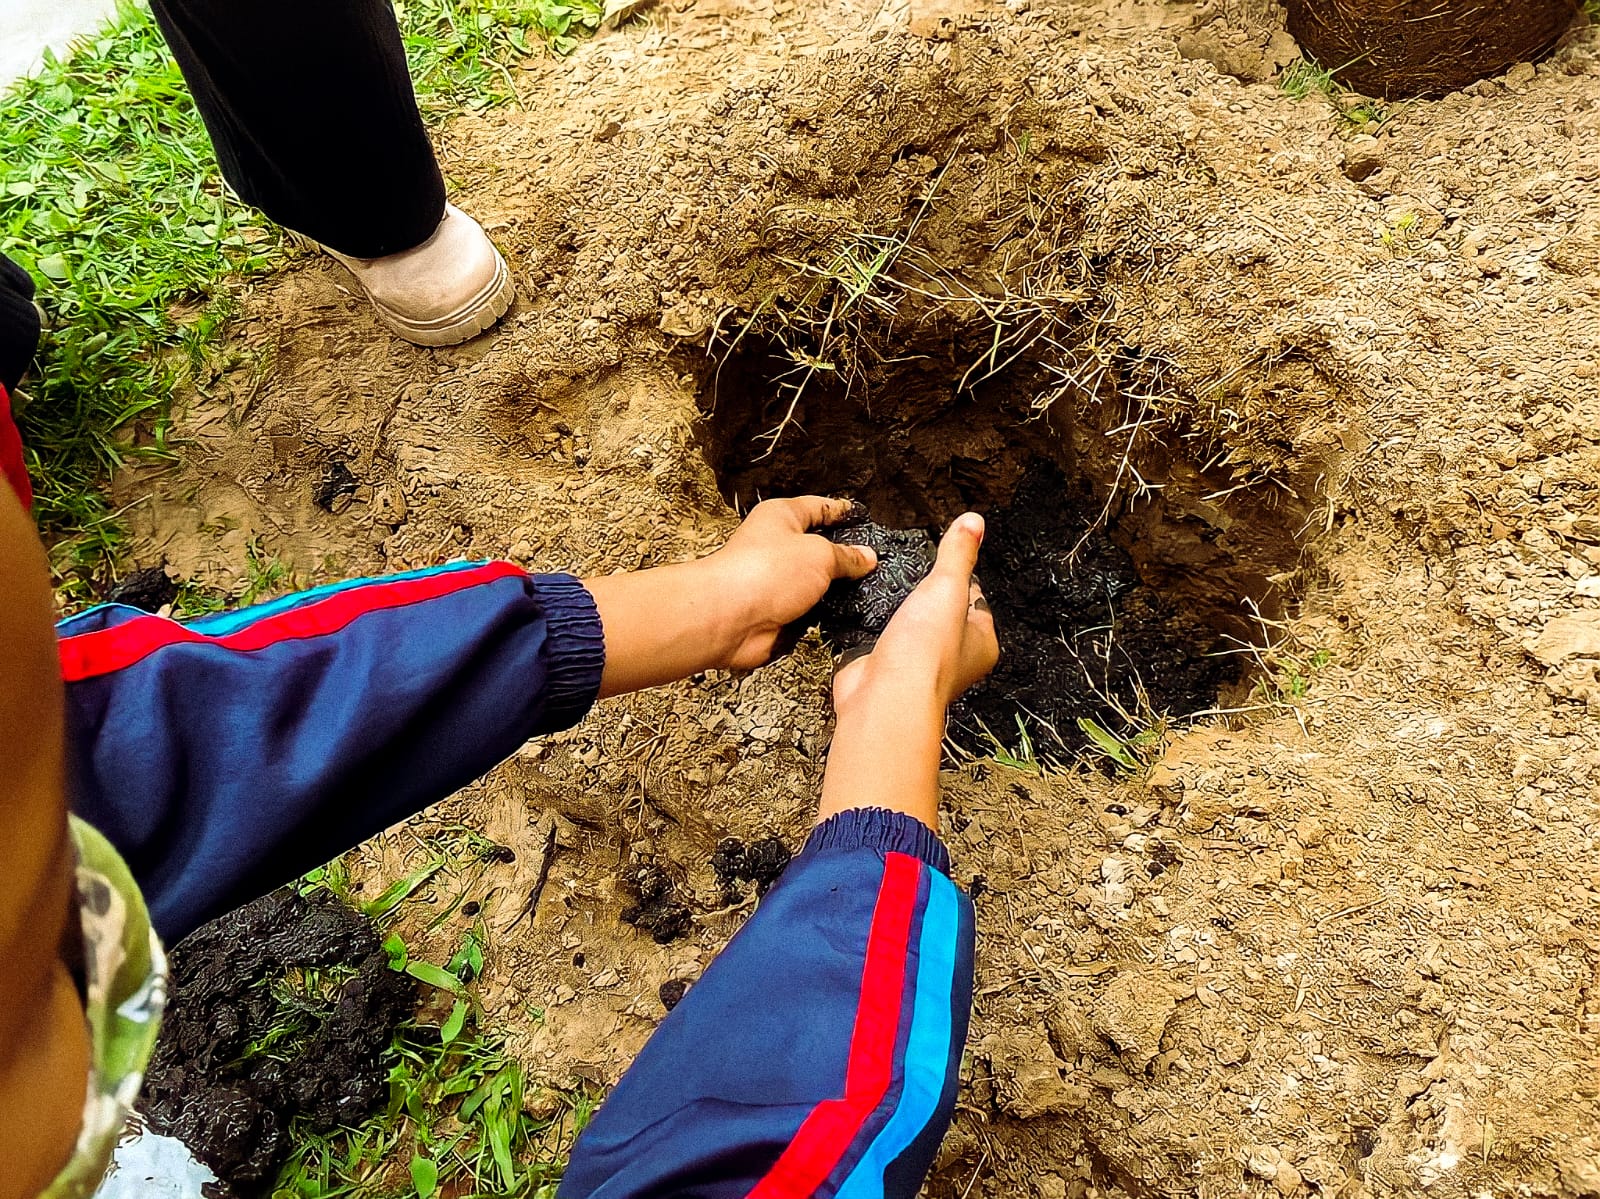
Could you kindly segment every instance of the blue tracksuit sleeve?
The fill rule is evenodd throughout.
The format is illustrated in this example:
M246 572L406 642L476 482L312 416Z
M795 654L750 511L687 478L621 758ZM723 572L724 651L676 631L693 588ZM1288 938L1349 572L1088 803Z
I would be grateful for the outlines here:
M947 853L932 832L909 816L871 809L842 812L821 825L745 926L663 1022L577 1142L558 1194L561 1199L803 1199L914 1199L952 1118L971 1000L974 933L970 900L950 881Z
M73 810L106 836L128 862L147 899L155 928L170 944L199 924L286 882L455 790L494 766L530 736L568 726L582 717L596 697L604 662L604 638L592 598L579 581L567 575L531 575L508 563L462 563L385 578L352 581L184 624L120 606L99 607L62 623L57 632L67 695L67 734Z

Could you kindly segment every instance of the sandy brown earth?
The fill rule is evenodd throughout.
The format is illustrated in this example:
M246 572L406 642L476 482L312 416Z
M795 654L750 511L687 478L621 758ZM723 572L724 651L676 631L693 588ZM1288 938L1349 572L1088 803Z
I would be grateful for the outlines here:
M385 337L331 262L306 256L248 294L228 367L188 399L181 468L127 479L140 560L216 586L237 586L251 554L280 558L302 584L474 555L584 572L634 568L708 550L756 495L800 486L850 491L903 521L1003 503L1029 460L1049 458L1090 490L1144 581L1240 648L1254 674L1202 713L1129 713L1161 737L1135 770L1019 769L975 759L948 773L946 833L979 912L978 996L958 1118L929 1186L933 1195L1600 1195L1600 626L1600 33L1577 29L1553 58L1356 131L1319 97L1291 102L1269 78L1295 55L1260 6L1011 0L1005 5L665 0L641 21L520 72L521 107L455 120L441 135L447 176L513 259L523 296L500 331L457 351L423 352ZM694 978L752 906L718 886L708 859L723 837L803 839L827 747L826 654L811 641L780 665L605 703L573 731L530 746L480 784L359 851L369 891L445 850L452 860L408 918L412 939L447 951L478 920L493 944L484 993L518 1053L551 1085L613 1081L661 1016L660 985ZM618 920L637 864L662 867L693 915L690 935L665 946ZM337 460L359 485L325 511L313 497Z

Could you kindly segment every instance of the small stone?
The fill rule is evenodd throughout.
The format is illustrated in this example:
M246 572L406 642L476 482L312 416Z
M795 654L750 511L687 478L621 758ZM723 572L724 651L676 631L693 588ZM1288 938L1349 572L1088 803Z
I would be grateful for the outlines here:
M1504 85L1508 88L1521 88L1533 82L1536 76L1536 70L1533 64L1528 62L1520 62L1511 67L1504 77Z
M1287 1160L1280 1160L1273 1181L1278 1191L1285 1196L1295 1195L1302 1187L1302 1178L1298 1169Z
M1116 1046L1138 1070L1144 1071L1160 1051L1160 1043L1167 1024L1176 1011L1177 1004L1162 975L1153 971L1125 971L1118 974L1095 1003L1091 1023L1093 1030Z
M1103 1043L1095 1031L1088 1015L1070 996L1060 995L1045 1016L1046 1031L1052 1047L1063 1061L1069 1065L1074 1064L1080 1056L1091 1055L1103 1050Z
M1281 1155L1278 1150L1270 1146L1256 1145L1248 1147L1247 1152L1246 1168L1252 1175L1267 1181L1272 1181L1276 1178L1281 1160Z
M1087 1103L1088 1093L1085 1088L1066 1084L1061 1077L1061 1062L1056 1058L1042 1028L1015 1028L985 1037L979 1050L990 1059L1000 1109L1022 1120L1079 1110Z
M1326 839L1326 828L1316 816L1307 816L1298 821L1294 827L1294 834L1296 839L1302 847L1311 848L1321 845Z
M1554 667L1572 658L1600 658L1600 612L1589 611L1551 619L1535 639L1525 644L1526 648L1535 658L1548 667Z
M1351 139L1345 150L1342 169L1347 178L1359 183L1366 180L1384 167L1385 161L1377 138L1362 135Z

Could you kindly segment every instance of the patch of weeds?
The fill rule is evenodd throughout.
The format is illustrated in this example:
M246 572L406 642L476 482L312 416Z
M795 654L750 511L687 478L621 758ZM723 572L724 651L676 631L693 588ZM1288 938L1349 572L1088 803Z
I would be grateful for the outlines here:
M397 5L415 89L424 115L437 120L464 109L474 111L514 100L515 86L507 67L535 53L540 42L559 55L572 52L580 38L598 30L604 5L595 0L402 0Z
M311 871L302 877L299 883L299 889L303 895L318 888L327 890L346 903L355 906L348 868L345 859L341 857Z
M1275 655L1270 667L1256 683L1254 698L1274 705L1290 705L1306 697L1311 688L1313 678L1332 661L1332 653L1324 648L1302 653L1283 653Z
M1080 717L1075 723L1088 740L1091 756L1102 759L1118 770L1128 773L1136 773L1148 767L1159 754L1165 740L1164 730L1158 725L1146 725L1129 734L1117 734L1092 718Z
M1301 58L1285 69L1279 82L1280 89L1286 96L1298 102L1313 94L1330 95L1336 88L1333 77L1333 70L1321 67L1314 59Z
M1018 740L1015 745L1009 745L984 724L979 722L985 740L990 743L991 749L987 756L997 765L1030 774L1041 775L1055 763L1041 758L1032 735L1023 716L1018 712L1015 719ZM971 756L947 737L946 742L947 752L958 759Z
M123 550L124 527L104 494L105 479L129 456L171 462L168 420L173 389L200 370L232 307L227 280L264 270L279 258L281 235L265 218L234 200L217 173L213 151L189 92L148 11L125 1L113 22L64 61L49 57L41 71L0 94L0 248L35 276L50 326L24 390L32 399L18 414L36 494L35 517L48 544L64 601L76 607L95 598ZM399 10L421 108L432 119L508 101L515 93L506 66L536 52L540 42L563 54L600 23L599 0L411 0Z
M389 1098L385 1108L361 1124L324 1135L293 1129L294 1147L274 1186L273 1199L331 1199L335 1196L383 1196L412 1190L421 1199L442 1195L489 1194L547 1199L555 1193L573 1140L591 1118L599 1097L586 1091L560 1096L530 1096L522 1067L506 1053L503 1039L481 1028L468 984L483 967L482 942L471 933L445 967L412 960L402 939L392 932L383 943L391 967L445 990L454 997L448 1016L437 1025L414 1021L399 1028L390 1049Z
M1341 126L1350 132L1370 131L1372 127L1383 125L1400 111L1399 107L1359 95L1344 88L1337 80L1337 73L1358 60L1353 60L1338 67L1326 68L1311 58L1302 58L1286 68L1279 80L1280 90L1291 99L1300 101L1314 95L1323 97L1332 107Z
M1408 211L1400 216L1393 224L1384 226L1379 232L1379 239L1382 245L1393 254L1399 255L1409 252L1416 244L1416 231L1419 219L1416 213Z
M381 920L392 912L426 883L445 865L446 859L439 855L415 871L389 884L377 898L360 905L364 913L373 920Z
M290 579L290 570L278 557L265 553L258 538L251 538L246 547L246 572L244 585L234 604L239 607L247 607L257 603L282 589Z

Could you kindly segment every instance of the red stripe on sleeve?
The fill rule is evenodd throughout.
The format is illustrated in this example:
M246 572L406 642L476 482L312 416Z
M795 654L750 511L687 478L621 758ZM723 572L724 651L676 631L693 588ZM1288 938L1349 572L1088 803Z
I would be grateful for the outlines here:
M65 638L58 645L63 680L74 682L124 669L167 646L178 644L208 644L239 653L260 650L285 641L313 638L337 632L367 613L415 604L503 578L525 576L525 571L509 562L493 562L468 570L449 571L420 578L375 582L370 585L353 588L258 621L232 633L212 638L175 621L152 615L141 616L107 628Z
M912 856L889 852L870 930L857 1014L851 1039L844 1096L820 1102L811 1112L771 1169L750 1192L747 1199L801 1199L814 1193L843 1156L890 1086L907 969L907 953L922 863Z
M0 385L0 477L10 484L25 511L31 508L32 496L31 483L26 469L20 436L11 413L10 399L3 385Z

